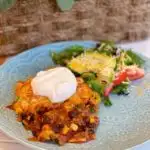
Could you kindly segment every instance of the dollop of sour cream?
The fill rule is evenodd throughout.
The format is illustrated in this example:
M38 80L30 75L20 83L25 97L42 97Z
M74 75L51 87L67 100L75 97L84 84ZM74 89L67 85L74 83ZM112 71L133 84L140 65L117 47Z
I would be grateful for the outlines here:
M77 82L75 77L73 73L67 68L63 67L55 67L57 68L46 70L48 71L40 71L32 80L31 84L33 92L36 95L44 96L48 97L51 101L55 103L60 102L62 102L66 100L73 95L76 91L77 86Z

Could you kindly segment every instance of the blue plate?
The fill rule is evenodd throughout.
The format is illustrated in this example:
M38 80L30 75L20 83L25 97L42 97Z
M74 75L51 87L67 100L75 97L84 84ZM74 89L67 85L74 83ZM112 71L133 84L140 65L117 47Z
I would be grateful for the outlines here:
M97 136L96 140L91 141L87 143L81 144L67 144L61 147L52 143L48 143L32 142L26 139L31 136L31 133L25 130L21 123L16 121L16 116L14 112L5 108L5 106L10 104L14 98L14 89L16 81L20 80L24 80L31 76L34 76L38 71L43 70L52 65L54 65L49 55L50 51L60 51L69 46L77 44L89 48L95 46L96 42L90 41L77 41L75 42L65 42L50 44L38 47L25 52L16 56L9 60L3 65L0 68L0 129L8 135L17 140L21 143L32 148L43 150L55 150L53 149L62 150L70 149L75 150L85 149L100 150L118 150L128 148L143 142L150 139L150 75L150 60L144 57L143 57L146 61L145 66L146 76L142 79L135 82L130 86L130 94L127 96L121 96L111 95L113 106L108 108L103 106L101 103L99 114L100 118L100 124L97 131Z

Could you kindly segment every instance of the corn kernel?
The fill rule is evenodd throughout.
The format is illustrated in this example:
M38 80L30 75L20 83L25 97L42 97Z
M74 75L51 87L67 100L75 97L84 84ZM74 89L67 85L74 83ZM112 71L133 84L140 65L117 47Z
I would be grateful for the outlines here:
M22 113L22 109L18 107L19 108L15 108L17 109L15 110L17 114L21 114Z
M48 124L45 124L42 128L42 130L50 130L50 128Z
M91 116L90 119L90 123L94 123L95 121L94 116Z
M78 125L77 125L73 123L72 123L70 127L73 131L77 131L78 129Z
M63 134L67 134L69 130L69 128L65 125L62 132Z

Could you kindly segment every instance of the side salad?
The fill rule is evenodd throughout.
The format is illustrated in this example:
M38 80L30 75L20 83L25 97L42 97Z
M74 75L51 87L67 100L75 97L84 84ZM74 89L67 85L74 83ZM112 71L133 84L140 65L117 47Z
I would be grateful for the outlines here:
M142 69L142 68L144 64L144 60L138 55L131 50L125 50L116 46L114 42L110 41L103 41L99 43L93 48L89 49L85 49L84 47L77 45L71 46L60 52L52 52L51 54L53 61L55 64L68 67L76 76L81 76L84 80L89 86L91 88L98 93L101 97L103 101L105 106L111 106L112 104L111 100L109 98L110 93L114 93L120 95L128 95L129 93L128 88L130 84L131 81L134 80L144 77L144 69Z

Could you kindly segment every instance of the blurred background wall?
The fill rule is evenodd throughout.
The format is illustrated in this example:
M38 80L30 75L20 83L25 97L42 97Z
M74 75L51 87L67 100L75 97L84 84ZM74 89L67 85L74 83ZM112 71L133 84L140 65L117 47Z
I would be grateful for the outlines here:
M106 39L113 40L117 42L132 41L139 40L147 38L150 34L150 0L78 0L71 10L65 12L61 12L57 6L55 0L17 0L16 4L10 9L6 11L0 13L0 55L9 55L18 53L32 47L39 45L44 44L55 41L68 40L101 40Z

